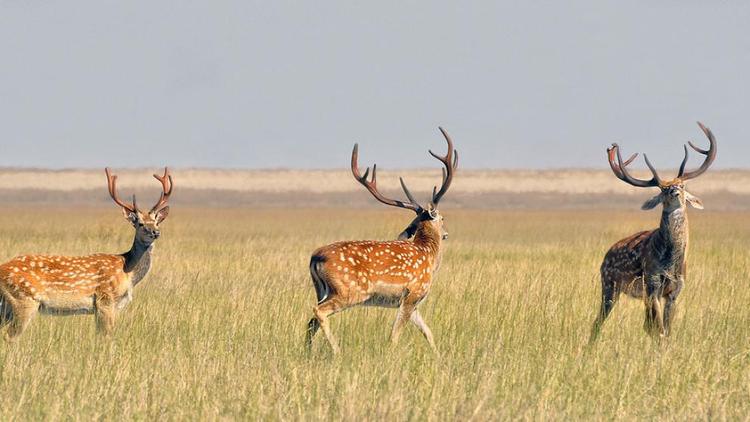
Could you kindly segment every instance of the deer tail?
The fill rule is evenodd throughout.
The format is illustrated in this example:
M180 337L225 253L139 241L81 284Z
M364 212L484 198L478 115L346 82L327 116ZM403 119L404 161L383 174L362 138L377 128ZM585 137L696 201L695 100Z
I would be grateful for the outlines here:
M322 274L323 266L326 260L325 256L313 255L310 262L310 272L316 293L318 304L323 302L331 295L331 288L326 279Z

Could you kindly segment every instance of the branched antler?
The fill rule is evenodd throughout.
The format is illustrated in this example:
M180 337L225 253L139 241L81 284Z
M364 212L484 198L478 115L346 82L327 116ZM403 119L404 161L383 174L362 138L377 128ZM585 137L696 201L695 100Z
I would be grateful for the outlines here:
M167 204L173 188L172 177L167 166L165 168L163 177L156 174L152 175L162 184L162 192L158 201L151 209L150 213L154 213L165 207Z
M684 181L697 177L704 173L712 164L716 157L717 150L716 145L716 141L714 136L710 129L705 126L700 122L696 122L709 140L709 150L704 150L698 147L690 141L687 142L695 151L706 156L705 160L699 168L690 172L685 172L685 168L688 158L688 153L687 146L684 147L685 155L679 170L678 177Z
M644 154L645 161L653 176L651 180L643 180L632 177L628 172L626 168L639 154L634 154L629 158L623 162L619 147L615 142L611 147L607 149L609 164L614 174L620 179L634 186L641 187L645 187L662 186L662 181L659 177L657 172L648 159L648 157ZM708 150L704 150L698 147L690 141L688 143L695 151L706 156L705 160L699 168L691 172L685 172L685 168L688 160L688 152L687 145L684 146L684 157L680 165L677 178L684 181L697 177L704 173L711 165L716 157L716 141L714 136L710 130L698 121L699 126L708 137L710 144Z
M152 207L150 213L157 212L165 207L167 204L173 188L172 177L167 167L165 167L164 174L165 175L161 176L154 174L154 176L162 185L162 192L160 198L154 207ZM105 172L107 177L109 193L114 202L129 212L134 212L138 211L135 194L133 198L132 204L128 204L120 199L116 188L117 175L111 174L110 168L105 168Z
M433 205L437 206L439 202L450 186L452 182L454 174L458 164L458 152L454 149L452 140L446 131L442 127L438 127L447 142L448 146L448 151L446 156L439 156L430 150L428 151L432 156L440 161L445 166L442 170L443 177L441 186L439 192L435 186L433 190L432 201Z
M634 154L627 160L623 162L619 147L616 143L613 143L611 147L607 149L608 156L608 160L614 174L620 179L631 185L638 187L657 187L661 185L661 180L656 170L650 162L645 154L644 155L645 162L652 173L652 179L648 180L637 179L630 175L626 168L637 156L638 154ZM615 163L615 157L616 156L617 160Z
M129 204L125 202L120 199L117 193L116 186L117 175L112 175L109 168L105 168L105 173L107 177L109 194L116 204L120 206L129 212L136 212L137 208L136 204L135 195L133 195L133 203Z
M408 202L386 198L378 191L377 186L376 174L377 168L374 164L372 168L372 178L368 180L370 168L366 168L364 175L361 175L358 164L358 144L355 144L352 152L351 167L352 173L356 180L366 188L376 199L384 204L401 208L409 209L418 213L422 212L424 209L415 199L404 182L403 178L399 178L401 186L408 200ZM448 152L446 156L440 156L434 153L430 149L429 153L444 164L442 183L440 189L434 187L431 202L433 206L437 206L439 202L450 186L456 169L458 164L458 153L453 147L453 143L450 137L443 128L439 128L448 143Z
M360 174L358 163L358 144L355 144L352 154L351 163L351 171L356 180L361 184L379 201L387 205L411 210L417 213L421 212L422 208L414 199L402 179L401 180L402 187L410 202L405 202L387 198L378 191L376 175L377 169L377 164L373 165L371 180L368 181L368 176L371 168L367 167L364 176Z

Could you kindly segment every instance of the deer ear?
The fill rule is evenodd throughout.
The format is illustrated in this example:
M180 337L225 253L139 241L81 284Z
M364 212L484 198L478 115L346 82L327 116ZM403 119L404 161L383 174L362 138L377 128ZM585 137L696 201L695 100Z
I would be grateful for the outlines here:
M419 221L419 218L416 219L410 223L410 225L405 228L399 235L397 239L400 240L408 240L412 238L415 234L416 233Z
M156 218L157 224L159 224L165 220L169 213L169 206L166 206L158 211L156 214Z
M650 199L643 204L641 208L643 210L650 210L662 203L663 199L663 195L664 194L660 193L659 194Z
M693 207L697 209L704 209L704 207L702 201L697 197L693 195L686 191L684 192L686 201Z
M130 211L125 208L121 208L123 215L127 221L129 221L132 225L136 225L138 221L138 217L136 213Z
M434 204L430 203L428 206L427 210L426 210L428 215L430 219L436 219L438 215L437 208Z

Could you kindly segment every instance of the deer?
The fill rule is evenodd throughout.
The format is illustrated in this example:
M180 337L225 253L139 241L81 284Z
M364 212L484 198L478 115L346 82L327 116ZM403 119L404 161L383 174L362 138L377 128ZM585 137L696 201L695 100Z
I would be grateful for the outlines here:
M159 200L148 212L142 212L137 206L135 194L131 204L119 199L116 185L117 177L106 167L105 172L107 178L109 194L114 202L120 207L125 218L136 229L131 249L121 254L96 254L85 256L22 255L14 258L0 266L0 329L9 326L5 335L7 342L15 342L28 326L36 314L67 316L71 315L94 314L97 332L108 336L113 331L116 315L132 301L134 287L138 285L149 272L154 242L160 237L160 225L169 214L168 202L173 190L172 177L167 167L163 175L153 174L161 184L162 190Z
M406 201L387 198L377 188L377 164L373 165L371 179L369 166L361 175L358 163L358 144L354 145L351 160L351 170L354 177L378 201L386 205L413 211L416 215L395 241L342 241L319 248L313 252L310 262L310 272L318 303L313 309L313 316L309 321L306 334L306 346L310 351L314 335L321 328L335 355L341 351L330 329L328 320L331 315L358 305L398 309L390 334L391 343L395 345L405 324L410 321L419 329L434 352L436 348L432 332L416 308L426 298L442 262L443 243L448 237L443 217L438 210L439 203L450 187L458 164L458 154L449 135L443 128L439 128L447 143L448 151L445 156L438 155L429 150L429 154L442 163L442 183L439 189L434 187L430 201L426 208L419 204L406 186L404 179L400 177L400 184L406 196Z
M615 142L607 151L608 161L612 171L617 178L633 186L643 188L657 187L661 191L642 205L642 210L650 210L662 204L661 222L658 229L638 232L615 243L607 252L600 268L601 282L601 307L592 327L590 344L598 338L602 325L614 307L621 293L644 301L646 311L644 325L645 331L654 338L663 338L670 335L676 302L685 282L689 238L687 204L697 209L703 209L702 201L686 189L685 182L703 174L715 160L717 151L716 140L710 129L698 122L700 128L708 138L709 144L708 150L701 149L689 141L690 147L706 157L700 167L692 171L686 171L688 156L688 146L684 144L684 156L675 179L668 181L663 181L644 153L644 159L652 175L650 180L635 179L626 168L637 157L637 153L623 161L619 147Z

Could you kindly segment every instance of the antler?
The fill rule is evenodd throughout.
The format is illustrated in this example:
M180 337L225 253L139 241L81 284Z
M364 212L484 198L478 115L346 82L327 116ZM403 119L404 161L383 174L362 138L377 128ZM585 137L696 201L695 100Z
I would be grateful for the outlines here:
M105 173L107 177L108 183L108 187L109 193L114 202L120 206L124 209L130 212L136 212L137 208L136 204L135 195L133 195L133 201L132 205L126 203L119 199L116 189L116 183L117 177L116 175L112 175L109 168L105 168Z
M408 199L409 203L384 197L377 189L376 173L377 169L376 165L373 165L372 172L372 178L368 182L368 176L371 168L366 168L365 174L361 176L358 165L358 144L355 144L352 154L351 167L352 172L356 180L365 187L376 199L384 204L412 210L419 214L424 209L415 199L405 184L403 178L399 178L401 186ZM453 147L453 143L447 132L440 126L440 130L448 144L448 152L446 156L440 156L434 153L431 150L427 151L444 165L442 183L440 189L434 186L431 203L436 207L439 202L450 186L456 169L458 164L458 153Z
M656 170L652 165L644 153L644 158L648 167L652 173L653 177L649 180L645 180L637 179L631 176L625 168L636 158L638 154L634 154L624 162L623 161L618 144L613 143L611 147L607 149L609 163L613 172L620 180L637 187L660 187L661 181ZM615 163L615 155L617 159Z
M635 153L624 162L621 167L616 160L616 155L618 151L619 146L614 142L611 147L607 148L608 158L609 163L612 170L619 179L623 180L624 177L621 168L626 166L630 164L638 155L638 153Z
M411 210L417 213L422 212L422 207L416 202L403 181L400 177L401 185L410 202L404 202L387 198L380 193L377 188L376 173L376 163L372 169L372 176L369 182L368 177L370 170L368 166L364 174L361 176L358 165L358 144L354 144L351 161L351 167L352 173L356 180L361 184L379 201L387 205Z
M685 155L680 167L678 178L684 181L697 177L704 173L711 165L715 159L717 151L715 138L710 129L705 126L700 122L696 122L709 140L710 145L708 150L704 150L696 146L690 140L688 143L695 151L706 156L705 160L699 168L690 172L684 172L688 157L688 153L687 146L684 146Z
M432 198L432 204L437 206L442 196L446 193L452 182L453 176L458 164L458 152L454 149L452 140L446 131L442 127L438 127L447 142L448 146L448 151L446 156L439 156L430 150L428 152L435 158L442 162L445 168L442 170L443 178L441 187L439 191L434 186Z
M156 204L151 209L150 213L154 213L165 207L168 202L170 196L173 188L172 177L167 166L165 168L163 177L156 174L152 175L162 184L162 192L160 198Z

